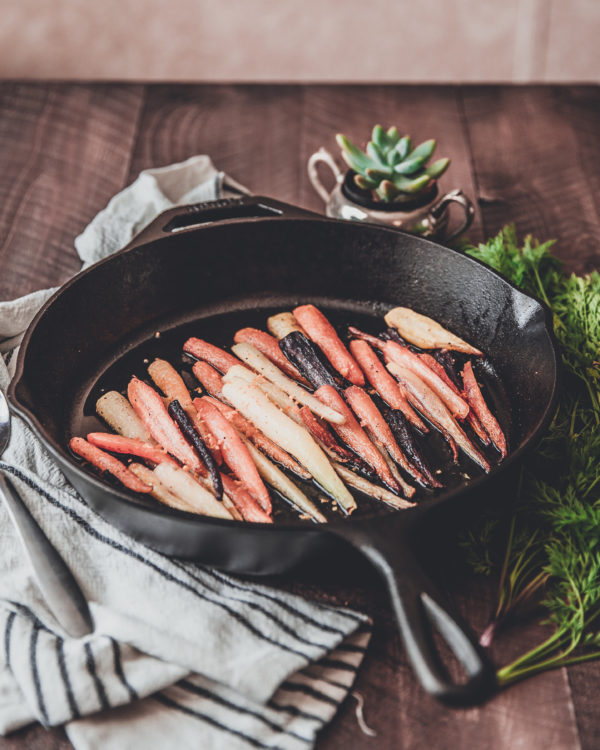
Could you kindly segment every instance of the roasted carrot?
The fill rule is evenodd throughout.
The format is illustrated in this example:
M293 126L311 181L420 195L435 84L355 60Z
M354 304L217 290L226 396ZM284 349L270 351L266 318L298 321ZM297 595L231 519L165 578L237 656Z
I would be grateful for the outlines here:
M226 373L231 366L240 364L240 362L236 357L222 349L204 340L193 337L187 340L183 347L184 352L190 354L196 358L207 362L221 372Z
M181 407L191 416L194 412L191 397L187 388L181 376L170 363L165 360L160 359L156 359L148 366L148 373L155 384L164 394L169 402L176 400L180 403Z
M162 398L152 387L133 376L128 386L128 398L136 412L152 436L163 448L174 456L182 463L195 471L199 470L202 466L200 461L181 433L179 429L169 415Z
M505 436L496 419L487 406L480 389L474 374L471 361L466 362L462 372L465 393L470 405L503 458L507 456L507 445Z
M307 480L311 478L310 473L285 451L279 446L271 440L254 425L234 408L216 399L210 397L206 397L238 431L274 460L281 464L302 478Z
M328 384L337 387L334 378L325 365L320 359L312 342L308 340L304 334L298 331L294 331L280 339L279 344L281 350L287 359L294 363L306 378L308 382L312 387L317 388L323 385Z
M272 509L270 496L263 482L246 446L235 429L206 397L194 399L193 403L199 414L218 442L225 461L233 472L255 498L265 512L270 513Z
M456 395L463 397L459 389L449 376L442 364L434 357L428 353L424 352L418 354L418 356Z
M309 406L315 413L332 423L343 424L343 416L323 404L310 393L296 382L288 377L252 345L245 343L233 345L232 350L248 365L273 383L299 403Z
M363 374L359 366L339 337L335 329L322 312L312 304L295 307L294 316L310 338L318 345L334 368L345 378L355 385L363 386L365 382Z
M388 409L385 414L386 421L390 427L397 441L402 447L409 460L418 470L423 478L422 484L432 488L439 488L443 486L433 475L422 453L417 444L404 414L398 410Z
M163 462L170 462L176 465L176 462L160 447L154 444L150 444L138 439L125 437L111 433L96 432L87 434L87 442L109 452L131 455L148 460L155 464Z
M223 473L221 477L225 491L240 514L241 514L244 521L259 523L274 523L271 515L264 511L255 499L244 487L242 483Z
M380 486L373 483L352 471L342 464L334 463L334 468L342 479L350 486L368 496L382 501L397 509L406 509L415 506L415 503L409 501L399 496Z
M397 382L389 373L369 344L365 339L353 340L350 344L350 349L362 368L369 382L381 397L391 408L400 410L407 418L413 424L422 432L427 432L428 428L414 411L403 394Z
M155 442L127 399L120 393L116 391L109 391L99 398L96 403L96 411L101 418L118 433L124 437L140 439L145 442L151 443Z
M404 382L411 397L416 403L418 407L440 431L448 441L454 450L451 440L455 441L462 450L467 455L487 472L490 472L490 465L482 454L477 450L457 423L448 408L434 390L409 368L394 362L389 362L388 367L393 374Z
M223 488L217 463L202 437L196 426L198 422L196 409L192 404L191 407L194 411L194 420L189 415L176 398L168 405L168 412L181 431L184 437L206 467L212 482L214 494L218 500L222 500Z
M342 425L334 425L333 428L345 443L372 467L383 482L394 491L399 491L399 486L381 454L368 437L339 393L331 386L326 385L320 387L315 393L316 397L326 404L340 413L346 418Z
M255 383L250 383L240 378L233 378L224 384L223 395L245 416L249 419L271 439L294 456L299 462L307 468L313 477L336 501L347 514L356 510L356 502L339 478L325 454L305 428L300 426L275 405Z
M420 471L412 465L398 444L388 424L372 399L365 391L355 386L351 386L344 391L346 399L360 421L361 426L368 428L375 438L381 442L396 463L409 474L422 484L427 483Z
M282 339L290 333L294 331L298 331L304 333L291 312L283 312L270 317L267 320L267 325L268 329L273 336L278 339Z
M469 354L482 356L482 352L472 346L441 326L438 322L409 308L403 307L396 307L388 312L385 316L385 322L389 326L397 329L403 338L422 349L454 349Z
M113 456L88 442L84 439L80 437L75 437L70 440L69 445L72 451L90 463L101 471L107 471L120 481L124 486L133 491L143 493L151 493L152 487L128 470L126 466Z
M129 465L129 470L142 481L148 484L151 488L150 494L160 502L175 509L187 512L196 512L195 508L168 489L158 478L153 471L144 465L135 463Z
M200 482L188 472L182 469L163 462L154 469L154 473L158 479L169 491L182 499L195 510L192 511L203 515L232 520L232 516L224 504L218 501L210 491Z
M234 337L235 343L246 343L251 344L282 370L289 376L307 386L310 384L303 376L299 370L291 363L281 350L277 339L271 335L258 329L250 327L246 327L237 331Z
M463 419L468 415L469 405L450 387L415 353L394 341L386 341L383 351L386 362L394 362L409 369L417 375L421 381L425 382L437 395L449 409L453 416Z
M205 391L212 396L219 398L222 390L223 382L221 374L207 362L202 361L198 361L193 364L192 371L195 376L202 385Z

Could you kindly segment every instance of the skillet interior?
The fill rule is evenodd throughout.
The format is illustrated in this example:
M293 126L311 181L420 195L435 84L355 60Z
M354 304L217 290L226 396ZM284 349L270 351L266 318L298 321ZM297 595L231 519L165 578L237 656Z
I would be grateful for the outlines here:
M511 439L513 456L518 454L544 420L555 387L556 363L544 308L477 262L430 242L380 228L323 220L270 219L222 224L169 236L115 255L68 284L37 320L25 344L17 379L12 391L18 407L65 462L75 464L65 447L69 436L97 426L90 416L90 395L95 396L100 386L122 388L132 370L140 373L144 359L179 348L186 335L204 335L216 343L230 343L233 331L242 323L263 325L267 313L310 301L325 307L337 323L354 322L378 331L382 326L382 314L391 306L402 304L429 315L487 352L506 388L512 414ZM362 515L390 513L374 503L363 503ZM436 504L462 490L459 482L432 502ZM115 487L110 494L140 503L139 498ZM155 331L162 331L162 340L154 339ZM172 513L154 508L153 513ZM293 525L302 524L291 515Z

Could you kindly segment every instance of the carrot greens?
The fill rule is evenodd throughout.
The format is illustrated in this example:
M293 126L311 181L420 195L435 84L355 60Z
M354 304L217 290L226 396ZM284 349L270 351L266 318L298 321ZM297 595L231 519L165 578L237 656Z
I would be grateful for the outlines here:
M539 672L600 657L600 273L581 276L564 274L560 262L550 251L553 242L540 243L528 236L520 246L514 227L508 226L485 244L462 247L468 254L493 267L524 290L542 299L552 311L554 330L561 349L563 377L558 407L550 428L535 452L524 461L507 530L499 514L489 513L462 537L467 560L477 572L499 574L497 606L491 622L480 638L483 645L490 645L500 625L513 616L525 600L537 597L546 612L546 622L555 628L546 640L498 670L498 681L503 686ZM504 554L494 555L499 541L503 544Z

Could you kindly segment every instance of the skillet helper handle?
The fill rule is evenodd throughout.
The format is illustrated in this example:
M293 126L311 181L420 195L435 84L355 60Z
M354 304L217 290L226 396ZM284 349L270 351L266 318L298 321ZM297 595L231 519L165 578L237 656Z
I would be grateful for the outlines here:
M445 242L451 242L468 229L472 223L475 215L475 209L470 199L459 189L455 189L443 196L441 200L431 209L430 216L437 222L452 203L456 203L462 207L464 212L464 217L463 221L454 231L450 233L444 238Z
M205 226L243 221L289 218L303 219L321 217L314 213L267 197L254 195L231 198L226 198L175 207L160 214L152 222L139 232L121 252L157 240L200 229Z
M340 534L369 559L384 581L389 594L404 645L415 672L424 689L435 698L450 705L466 706L480 703L492 693L496 686L495 669L465 623L455 614L451 614L447 606L441 604L442 598L420 568L406 539L399 535L392 541L381 534L364 533L349 526ZM464 671L466 682L453 682L446 672L434 642L432 628L436 629Z
M0 498L4 499L8 512L32 569L33 575L43 597L56 620L70 636L80 638L94 631L93 623L87 602L71 572L32 516L9 478L0 473Z

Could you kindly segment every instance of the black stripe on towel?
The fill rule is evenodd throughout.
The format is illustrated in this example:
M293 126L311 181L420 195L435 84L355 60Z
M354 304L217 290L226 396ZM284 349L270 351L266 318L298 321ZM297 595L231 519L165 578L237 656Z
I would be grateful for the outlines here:
M90 643L86 641L85 645L86 659L86 666L89 673L92 678L102 710L106 710L110 708L110 704L107 697L105 688L103 683L97 674L95 662Z
M16 613L13 611L11 611L7 619L5 627L4 647L5 653L5 662L8 668L11 669L10 652L11 638L14 621L16 617Z
M258 638L305 659L313 659L311 655L287 645L268 636L243 617L241 614L222 602L207 596L188 583L170 573L142 555L112 539L101 534L92 527L89 523L73 510L64 505L19 470L7 464L2 464L2 468L39 493L53 505L62 511L81 527L86 533L100 542L134 559L159 573L164 579L177 584L203 600L223 609Z
M299 642L316 648L325 649L331 648L328 644L313 641L300 635L294 628L282 621L271 612L259 604L251 601L241 600L224 593L217 592L214 588L210 591L217 595L221 595L230 600L234 601L260 613L273 622L283 631ZM181 566L176 563L174 564L188 574L192 579L206 586L206 582L190 573ZM338 632L345 636L345 632L335 630L334 632ZM322 629L328 630L325 625Z
M239 713L248 715L257 719L273 730L286 734L296 739L309 744L313 744L313 738L307 738L293 732L270 720L260 713L235 703L231 702L226 699L190 682L186 680L181 680L177 685L187 691L233 710Z
M327 703L336 707L339 705L339 701L326 694L319 691L307 685L294 683L287 681L280 686L280 690L288 692L300 692L322 702Z
M280 704L270 701L267 705L270 709L291 714L291 715L311 721L315 721L321 724L325 721L324 717L303 710L296 706Z
M121 682L127 690L132 701L139 699L136 691L126 678L123 668L119 644L115 639L110 637L113 651L114 669L115 672Z
M39 624L34 622L31 633L29 654L30 658L30 664L34 686L42 722L47 726L50 724L49 719L42 690L37 660L37 645L40 629Z
M60 673L64 684L67 701L71 712L71 719L79 719L81 716L72 688L67 668L64 650L64 640L61 638L56 638L56 647L57 659Z
M174 709L205 722L227 733L241 738L252 746L272 750L276 750L271 743L266 744L240 731L228 727L209 716L200 712L180 704L161 693L158 693L151 696L156 700L166 706Z
M331 625L329 625L303 612L287 602L281 600L275 596L263 591L258 591L235 581L211 569L201 568L202 572L209 575L213 578L235 589L250 593L258 597L266 599L273 602L296 617L307 623L315 626L322 630L341 635L347 635L346 631ZM330 612L334 612L338 616L346 618L353 622L359 623L363 623L364 619L357 615L347 612L342 612L332 607L328 607L317 602L311 602L311 604ZM180 563L174 563L179 567L186 572L195 580L201 582L200 578L196 576L183 565Z

